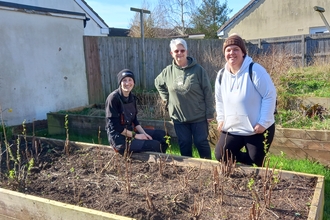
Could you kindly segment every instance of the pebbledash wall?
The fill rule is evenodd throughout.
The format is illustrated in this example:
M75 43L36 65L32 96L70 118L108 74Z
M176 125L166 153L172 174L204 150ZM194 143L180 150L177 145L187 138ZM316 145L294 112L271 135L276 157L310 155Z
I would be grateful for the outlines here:
M86 73L83 44L84 26L85 14L83 13L37 7L31 7L19 4L7 2L0 2L0 25L2 28L0 34L1 49L0 52L1 59L0 60L1 71L0 76L0 105L2 109L4 122L9 126L22 124L24 120L26 123L46 118L47 112L81 106L88 104L88 94ZM6 111L9 109L13 111Z

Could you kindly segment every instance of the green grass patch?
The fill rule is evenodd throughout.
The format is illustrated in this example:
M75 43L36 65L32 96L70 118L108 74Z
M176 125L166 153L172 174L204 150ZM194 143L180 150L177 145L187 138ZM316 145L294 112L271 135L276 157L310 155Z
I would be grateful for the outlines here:
M329 82L330 74L330 65L321 65L319 66L312 66L300 68L291 69L287 74L282 74L280 78L280 85L277 85L282 87L286 94L290 94L292 96L300 96L323 97L330 97L330 80Z
M284 128L308 129L313 130L330 130L330 115L321 113L320 111L320 114L315 114L312 116L308 116L308 115L298 111L294 110L289 110L285 111L281 110L278 114L275 115L276 125L281 127Z

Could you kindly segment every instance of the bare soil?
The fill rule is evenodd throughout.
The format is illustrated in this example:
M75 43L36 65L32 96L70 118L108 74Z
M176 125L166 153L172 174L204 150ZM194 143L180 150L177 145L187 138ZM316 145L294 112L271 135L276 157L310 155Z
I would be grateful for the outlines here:
M225 166L219 163L207 167L203 165L205 160L200 160L196 166L191 165L185 166L180 165L168 155L156 157L159 162L141 161L141 154L134 154L129 158L117 154L111 149L98 146L91 146L87 148L79 148L69 144L69 151L65 151L63 145L54 144L49 141L35 140L27 145L21 143L22 163L30 158L34 157L34 166L29 170L30 174L12 180L8 178L6 167L5 149L2 144L2 153L1 187L6 188L49 199L137 219L161 220L166 219L236 219L307 219L317 179L315 178L296 175L292 178L284 178L280 172L276 172L271 169L265 174L249 173L238 167ZM25 170L22 164L20 170ZM9 166L13 167L12 161ZM23 152L31 152L27 154Z

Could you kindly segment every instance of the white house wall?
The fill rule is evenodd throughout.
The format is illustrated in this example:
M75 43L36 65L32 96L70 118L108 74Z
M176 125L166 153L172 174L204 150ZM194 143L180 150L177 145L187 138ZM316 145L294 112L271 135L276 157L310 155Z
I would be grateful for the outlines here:
M96 22L95 23L93 19L89 19L91 20L87 21L87 24L84 30L84 35L87 36L107 36L109 33L109 29L107 28L106 30L107 32L103 34L101 30L100 26L98 26Z
M28 123L37 120L46 119L46 113L87 105L88 103L88 96L83 44L83 20L79 19L58 17L29 13L5 10L0 10L0 25L1 29L0 36L1 47L0 54L0 64L1 68L0 73L0 104L3 110L3 118L8 126L21 124L24 120ZM12 109L11 113L5 109ZM28 2L26 0L16 2Z

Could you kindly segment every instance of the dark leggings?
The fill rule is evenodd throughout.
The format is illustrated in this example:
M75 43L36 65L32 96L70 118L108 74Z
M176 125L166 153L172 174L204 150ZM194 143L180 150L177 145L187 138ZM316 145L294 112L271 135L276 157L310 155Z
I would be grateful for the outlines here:
M215 149L215 156L218 161L221 161L222 159L227 160L226 155L226 151L228 151L228 157L230 158L232 154L234 160L235 158L237 163L238 162L249 165L253 165L254 164L258 166L262 166L265 155L268 151L271 144L273 140L275 132L275 124L273 124L261 134L257 134L249 136L234 135L227 132L221 132L220 137ZM241 150L245 146L247 152L241 152ZM265 133L267 133L267 137L264 136Z
M130 144L131 145L127 144L127 147L129 147L129 151L136 153L139 152L143 152L148 151L165 153L168 146L166 142L165 137L166 133L162 130L158 130L144 129L146 133L150 135L152 138L152 140L145 140L133 139ZM123 154L125 150L125 148L119 149L119 153Z

